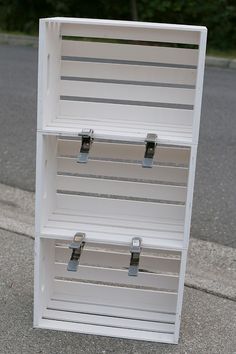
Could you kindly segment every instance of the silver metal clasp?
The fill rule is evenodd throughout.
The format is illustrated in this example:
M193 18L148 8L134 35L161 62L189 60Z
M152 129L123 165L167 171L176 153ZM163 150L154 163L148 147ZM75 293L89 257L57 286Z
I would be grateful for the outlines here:
M70 249L72 249L72 254L69 262L68 263L67 270L70 271L77 271L82 250L85 244L85 233L76 233L71 244L69 246Z
M142 165L142 167L149 168L151 168L153 165L153 161L156 148L157 142L157 135L155 134L147 134L147 136L145 140L146 148L144 157Z
M90 149L94 139L93 135L94 133L95 132L91 129L84 129L79 135L82 139L80 153L77 160L78 163L87 163Z
M131 254L130 265L128 273L129 276L137 276L138 274L139 262L141 250L141 238L137 237L135 237L132 239L132 243L130 249Z

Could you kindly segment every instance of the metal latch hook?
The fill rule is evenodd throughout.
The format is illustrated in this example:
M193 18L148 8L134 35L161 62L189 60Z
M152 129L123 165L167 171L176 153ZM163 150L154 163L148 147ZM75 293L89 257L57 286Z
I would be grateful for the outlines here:
M145 140L146 146L146 148L144 157L142 165L142 167L149 168L151 168L153 165L153 161L156 148L157 142L157 135L155 134L148 134Z
M133 237L130 249L131 255L130 261L130 265L128 273L129 276L137 276L138 274L139 262L141 250L141 238L137 237Z
M72 252L70 260L68 263L67 270L70 271L77 271L82 250L85 244L85 233L76 233L71 244L69 246L70 249L72 249Z
M91 129L84 129L80 134L79 132L79 137L80 135L82 140L81 145L80 152L77 161L79 163L87 163L90 149L94 139L93 135L94 133L95 132Z

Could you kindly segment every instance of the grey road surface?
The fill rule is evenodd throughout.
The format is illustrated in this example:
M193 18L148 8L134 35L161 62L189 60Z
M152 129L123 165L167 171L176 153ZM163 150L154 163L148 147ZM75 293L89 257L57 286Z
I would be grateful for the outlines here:
M235 117L236 107L236 70L213 68L207 67L205 76L204 93L197 168L191 235L201 239L216 242L236 248L236 121ZM0 45L0 182L28 190L34 190L35 170L35 145L36 111L37 58L37 49L31 47Z

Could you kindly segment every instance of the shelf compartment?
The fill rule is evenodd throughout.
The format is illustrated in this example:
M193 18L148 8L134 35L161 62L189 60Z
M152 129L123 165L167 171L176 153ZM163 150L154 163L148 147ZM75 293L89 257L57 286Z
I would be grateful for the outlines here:
M121 242L129 243L133 236L139 236L149 245L157 245L160 240L162 247L168 247L173 240L175 247L182 247L184 240L184 229L190 156L191 148L179 147L157 146L154 164L152 168L142 168L142 160L146 146L142 145L123 143L113 143L98 141L93 143L88 163L82 164L77 162L81 141L70 138L40 135L38 132L42 145L42 186L41 207L44 212L40 215L40 225L38 232L45 237L70 237L78 231L85 232L90 240L101 242Z
M157 134L161 143L190 145L197 142L202 90L206 34L206 28L197 26L173 27L169 25L159 24L150 24L119 21L96 21L77 19L76 22L64 19L53 18L41 20L40 25L41 39L39 49L39 113L38 130L54 134L76 134L85 128L94 128L96 137L104 138L111 137L122 140L125 135L128 140L143 141L148 132Z
M107 244L86 243L81 255L80 264L77 272L67 272L67 264L70 258L71 251L68 247L68 241L62 240L41 239L39 249L42 260L41 267L40 301L41 306L37 308L40 327L47 328L57 328L58 322L62 322L59 329L66 330L73 327L75 331L80 332L83 324L85 333L101 334L124 337L157 341L164 340L174 342L180 269L182 253L178 251L142 248L138 277L128 277L128 271L130 258L129 247ZM108 331L103 331L105 327Z

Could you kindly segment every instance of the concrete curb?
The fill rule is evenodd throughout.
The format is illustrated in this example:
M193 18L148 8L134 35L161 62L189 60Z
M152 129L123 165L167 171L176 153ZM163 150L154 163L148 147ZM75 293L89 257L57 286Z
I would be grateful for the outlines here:
M208 56L206 58L206 65L209 66L224 68L227 68L236 69L236 59L230 59L218 57Z
M34 193L25 191L15 188L0 184L0 228L7 230L30 237L30 238L34 238Z
M38 45L38 37L36 36L20 35L16 35L4 33L0 33L0 42L1 44L20 45L37 47Z
M199 240L200 239L191 238L189 247L188 256L187 273L186 271L185 285L194 288L233 300L236 301L236 249L220 245L216 243Z
M201 290L223 297L236 301L235 287L236 289L236 249L220 245L215 243L198 240L192 238L190 242L187 270L185 285L189 287ZM19 234L34 238L34 193L25 191L2 184L0 184L0 228Z
M38 37L36 36L20 35L16 35L4 33L0 33L0 44L21 45L37 47L38 45ZM236 69L236 59L230 59L218 57L208 56L206 58L206 65L209 66L224 68Z

